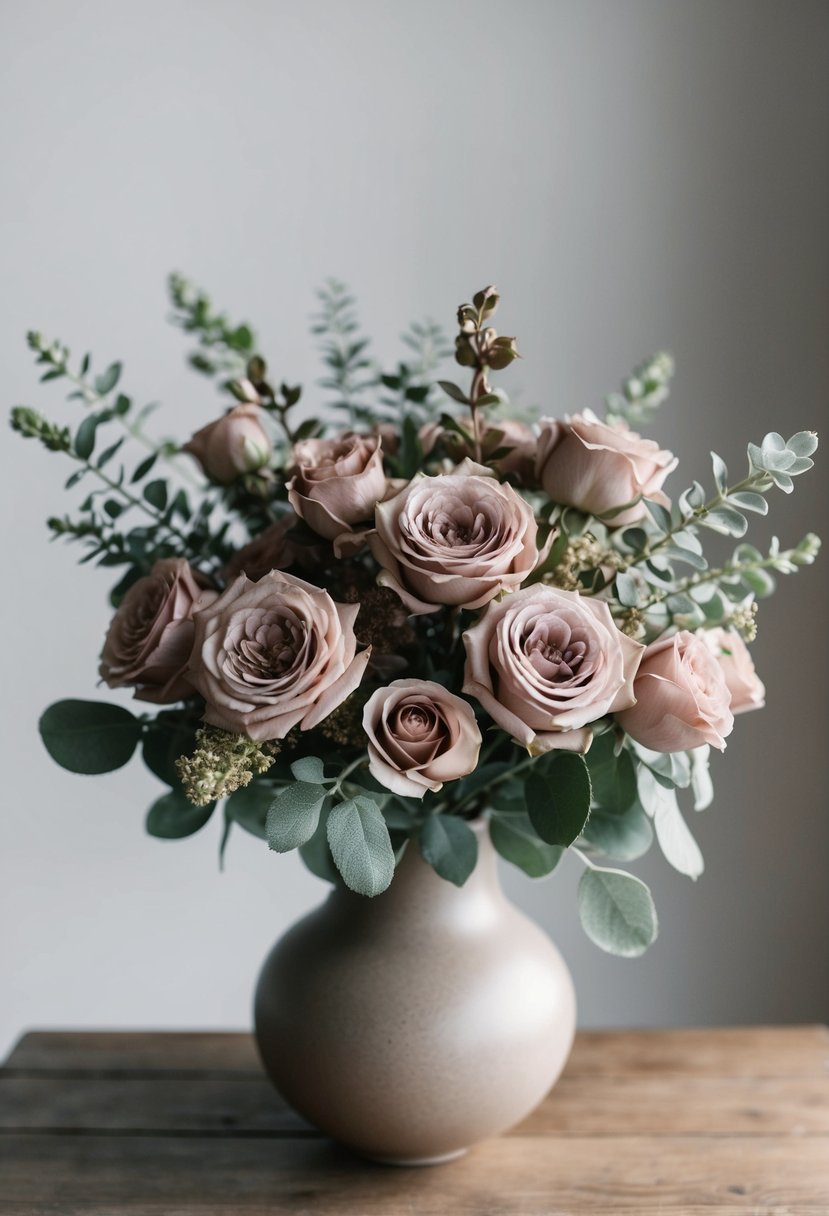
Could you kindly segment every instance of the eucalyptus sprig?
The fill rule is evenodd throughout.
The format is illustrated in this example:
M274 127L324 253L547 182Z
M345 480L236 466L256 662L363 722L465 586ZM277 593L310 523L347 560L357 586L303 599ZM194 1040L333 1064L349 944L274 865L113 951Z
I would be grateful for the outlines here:
M232 323L225 314L215 311L208 295L179 273L172 273L168 279L168 292L173 311L171 315L172 323L197 338L197 348L188 355L188 362L193 369L210 377L220 377L224 380L241 378L246 375L249 360L256 355L258 346L254 331L248 323Z

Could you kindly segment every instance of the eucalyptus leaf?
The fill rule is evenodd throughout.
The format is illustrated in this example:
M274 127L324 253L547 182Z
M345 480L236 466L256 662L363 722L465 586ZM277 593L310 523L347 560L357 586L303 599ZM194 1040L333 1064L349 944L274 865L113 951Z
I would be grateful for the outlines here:
M579 836L589 815L591 799L590 779L584 758L576 753L555 752L541 771L532 770L525 784L525 795L527 810L533 826L542 840L548 844L568 846Z
M609 814L621 815L633 804L637 795L636 773L632 755L626 747L615 755L615 735L611 730L604 734L596 737L586 757L587 766L589 771L593 802Z
M125 765L132 756L141 735L141 723L125 708L107 703L72 700L62 700L49 707L40 718L39 730L47 751L58 764L72 772L91 775L112 771Z
M475 868L478 855L478 843L474 832L464 820L456 816L446 815L434 815L425 820L420 832L420 850L423 857L433 868L440 877L458 886L462 886Z
M328 809L324 808L321 814L318 826L312 837L304 844L300 846L298 852L304 864L315 876L325 881L335 884L340 882L340 877L332 856L327 836Z
M148 834L161 839L179 839L187 837L200 830L209 820L215 808L215 802L203 807L193 805L181 791L172 791L155 801L148 811L145 827Z
M245 830L260 839L267 839L266 823L268 810L273 801L274 793L272 785L254 779L250 784L238 789L228 797L225 806L225 815Z
M292 774L297 781L318 785L326 783L323 760L314 756L307 756L294 761L290 766Z
M509 862L515 865L532 878L539 878L547 875L555 869L564 851L561 846L547 844L540 840L527 814L523 813L493 814L489 826L491 839L496 851Z
M650 892L645 884L638 878L619 870L590 867L583 874L578 887L578 900L581 923L589 938L604 951L623 957L637 957L644 953L656 938L658 930L657 916Z
M637 800L622 814L607 813L602 807L594 807L582 834L584 841L610 858L619 861L632 861L644 855L652 845L654 835L650 820Z
M675 791L667 789L657 781L649 770L643 767L639 774L639 786L640 798L646 813L652 817L658 842L667 861L681 873L695 879L703 872L704 866L702 855L685 822L678 805Z

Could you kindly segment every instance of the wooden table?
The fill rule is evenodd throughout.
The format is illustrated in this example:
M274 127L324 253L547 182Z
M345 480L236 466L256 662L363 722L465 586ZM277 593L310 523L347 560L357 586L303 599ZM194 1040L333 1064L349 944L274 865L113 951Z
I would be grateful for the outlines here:
M249 1035L214 1033L27 1033L0 1073L0 1215L5 1216L123 1216L220 1216L321 1216L552 1216L591 1213L731 1214L803 1216L829 1213L829 1031L822 1027L580 1033L564 1076L546 1102L511 1135L481 1144L458 1162L429 1169L400 1169L367 1164L322 1137L285 1107L264 1079Z

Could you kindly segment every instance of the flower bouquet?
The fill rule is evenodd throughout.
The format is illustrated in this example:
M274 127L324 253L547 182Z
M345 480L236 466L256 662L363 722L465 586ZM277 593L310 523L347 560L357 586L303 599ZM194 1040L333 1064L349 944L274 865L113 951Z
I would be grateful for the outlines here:
M296 418L302 391L273 379L250 326L232 324L184 279L170 278L173 319L195 342L191 367L217 383L227 407L184 444L148 438L146 414L122 389L120 363L93 375L89 354L75 364L63 344L28 335L44 381L63 381L81 415L78 424L53 423L26 406L13 409L12 427L75 465L66 487L82 486L85 496L73 514L48 520L52 534L80 545L83 559L118 572L99 674L110 689L132 688L143 713L105 702L58 701L39 724L50 756L75 773L100 773L119 768L139 749L148 768L170 788L148 809L147 831L166 840L191 835L223 807L222 855L234 826L250 832L280 853L295 849L314 873L368 897L386 890L405 851L414 850L445 882L462 886L476 867L482 816L496 852L534 878L551 873L567 848L584 863L578 909L587 935L604 950L635 957L657 936L657 917L646 885L617 865L642 856L655 837L670 864L695 879L703 861L680 810L677 793L689 788L696 811L710 804L709 748L723 749L737 714L763 705L764 692L745 644L754 640L757 601L774 591L774 576L813 562L820 542L810 534L793 548L761 552L743 540L750 514L766 514L771 490L792 491L794 478L811 467L817 436L807 431L748 444L748 468L734 479L715 453L711 487L694 481L671 501L663 486L678 460L639 434L667 397L674 364L666 353L648 360L607 400L605 413L521 420L494 379L519 356L516 341L491 327L499 296L491 286L460 307L453 345L433 323L412 326L406 359L385 372L372 359L347 290L335 282L323 289L314 328L327 371L321 388L332 397L322 417ZM701 543L710 532L738 539L734 553L711 565ZM440 364L452 354L468 382L435 379Z

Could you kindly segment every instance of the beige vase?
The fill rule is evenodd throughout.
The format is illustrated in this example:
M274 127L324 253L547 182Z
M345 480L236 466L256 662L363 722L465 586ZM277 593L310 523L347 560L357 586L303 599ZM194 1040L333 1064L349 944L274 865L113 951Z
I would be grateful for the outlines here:
M473 823L480 846L475 871L461 889L440 878L421 858L416 843L410 843L389 890L372 900L335 888L321 906L290 929L274 947L260 974L255 1001L256 1037L269 1077L289 1103L319 1129L364 1155L393 1164L433 1164L458 1156L476 1141L502 1133L525 1117L549 1091L569 1055L575 1027L575 997L569 970L549 938L503 896L486 822Z

